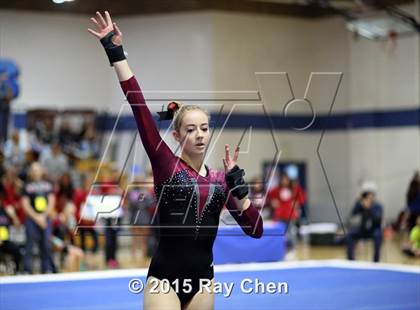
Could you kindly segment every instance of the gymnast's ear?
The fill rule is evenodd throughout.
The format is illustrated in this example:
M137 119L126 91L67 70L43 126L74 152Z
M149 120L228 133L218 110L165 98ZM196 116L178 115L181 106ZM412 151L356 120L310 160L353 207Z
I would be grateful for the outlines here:
M177 130L172 130L172 134L174 138L177 142L180 142L181 140L179 132L175 131Z

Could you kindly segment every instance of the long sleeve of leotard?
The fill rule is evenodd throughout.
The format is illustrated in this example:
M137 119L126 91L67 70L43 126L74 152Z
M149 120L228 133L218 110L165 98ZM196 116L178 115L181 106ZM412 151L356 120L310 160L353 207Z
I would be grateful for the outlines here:
M174 155L171 150L162 139L152 115L147 105L139 85L134 75L132 77L124 81L120 81L121 87L132 109L140 137L146 152L151 162L152 167L155 180L158 184L165 177L164 172L165 169L158 168L163 163L167 163Z
M259 213L258 209L252 203L246 210L241 213L238 209L234 197L230 194L226 205L228 210L246 234L254 238L260 238L263 233L263 220Z

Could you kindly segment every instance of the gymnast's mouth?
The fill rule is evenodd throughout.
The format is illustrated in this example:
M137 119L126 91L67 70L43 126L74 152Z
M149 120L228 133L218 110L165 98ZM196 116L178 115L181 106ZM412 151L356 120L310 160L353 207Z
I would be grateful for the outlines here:
M205 146L205 144L201 142L199 144L198 142L195 146L201 147Z

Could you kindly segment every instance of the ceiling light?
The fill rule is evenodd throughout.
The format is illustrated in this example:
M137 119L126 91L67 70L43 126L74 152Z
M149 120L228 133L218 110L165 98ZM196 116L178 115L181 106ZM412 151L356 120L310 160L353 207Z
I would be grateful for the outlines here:
M56 4L62 4L66 2L72 2L75 0L51 0Z

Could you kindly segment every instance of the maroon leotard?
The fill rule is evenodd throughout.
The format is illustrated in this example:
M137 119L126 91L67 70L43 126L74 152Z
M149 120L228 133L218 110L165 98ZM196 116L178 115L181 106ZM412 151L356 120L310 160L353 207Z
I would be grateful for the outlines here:
M180 281L177 293L182 305L186 304L199 289L199 279L210 279L214 277L212 248L218 229L220 212L225 204L231 214L246 234L254 238L262 237L263 230L263 222L257 209L251 204L248 209L240 213L232 196L226 184L224 171L213 170L206 166L207 174L204 178L183 160L175 155L162 139L136 79L133 75L129 80L119 82L132 109L141 139L152 166L157 204L156 213L153 219L159 228L159 242L157 250L152 259L147 277L151 276L161 279L168 279L176 292L176 287L171 283L176 280ZM183 280L191 279L192 288L191 292L183 292Z

